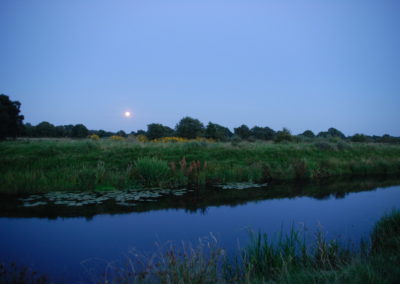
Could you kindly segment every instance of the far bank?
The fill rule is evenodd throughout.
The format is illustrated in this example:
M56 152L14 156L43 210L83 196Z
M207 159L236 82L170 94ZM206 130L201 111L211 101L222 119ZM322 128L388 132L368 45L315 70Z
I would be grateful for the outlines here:
M276 144L263 142L219 143L193 141L181 143L142 143L127 141L53 140L42 140L10 141L0 143L0 192L10 194L57 191L92 190L118 190L146 187L197 187L232 182L247 182L262 183L274 180L293 180L322 179L330 177L340 177L384 175L400 175L400 145L335 142L321 141L313 143L298 143Z

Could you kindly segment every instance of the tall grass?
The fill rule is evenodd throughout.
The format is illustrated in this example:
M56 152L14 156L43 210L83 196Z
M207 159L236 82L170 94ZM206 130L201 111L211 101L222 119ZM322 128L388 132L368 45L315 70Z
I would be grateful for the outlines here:
M327 240L322 232L318 232L312 243L306 243L304 232L293 229L286 235L282 234L276 239L266 234L260 233L252 233L248 245L231 255L219 245L218 241L211 233L209 238L200 239L197 245L193 245L183 242L179 245L170 244L166 246L160 246L157 252L152 255L140 255L136 250L123 266L119 263L107 265L107 269L103 275L98 275L99 279L93 279L93 283L194 283L198 284L215 283L321 283L397 283L400 278L400 248L399 235L400 211L394 211L385 216L375 225L370 237L370 242L361 242L358 249L350 249L335 240ZM48 283L47 279L26 268L20 268L14 264L10 265L0 264L0 283Z
M257 233L252 234L249 244L240 251L233 257L228 256L225 250L220 247L214 237L199 241L198 246L194 247L184 243L179 247L172 246L166 250L161 250L156 254L146 260L141 260L143 270L135 270L131 259L129 269L117 270L118 277L105 279L104 283L250 283L397 283L400 275L400 258L398 226L400 222L400 212L396 211L382 218L377 224L371 236L372 247L361 241L360 249L350 249L334 240L327 241L323 233L319 232L315 235L315 241L310 245L306 245L304 234L294 229L287 235L280 234L278 240L273 241L267 234ZM382 245L393 241L397 244L393 246ZM379 238L385 242L377 244L375 238Z
M146 186L167 186L171 187L194 186L230 182L264 182L270 180L319 179L342 176L363 176L389 174L400 174L400 145L361 144L352 144L325 142L296 144L246 143L241 142L237 144L197 142L181 143L141 143L128 141L54 140L0 142L0 192L6 193L37 192L44 192L56 190L94 190L105 187L119 189Z
M134 168L134 173L138 178L141 183L145 186L162 186L165 181L166 181L170 175L170 169L166 161L163 161L156 158L144 157L135 161Z

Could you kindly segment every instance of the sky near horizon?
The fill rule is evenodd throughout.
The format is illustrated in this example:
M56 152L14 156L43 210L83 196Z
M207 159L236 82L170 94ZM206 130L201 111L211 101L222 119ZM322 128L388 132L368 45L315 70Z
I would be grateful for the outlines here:
M160 123L173 127L184 116L196 117L205 124L210 121L232 128L244 124L270 127L276 130L286 127L296 134L308 129L318 132L334 127L349 135L357 133L400 136L400 0L331 0L277 1L245 0L64 0L0 0L0 92L21 103L25 121L34 124L45 121L58 125L83 123L90 129L102 129L110 131L146 129L148 123ZM133 117L124 117L124 111L132 111Z

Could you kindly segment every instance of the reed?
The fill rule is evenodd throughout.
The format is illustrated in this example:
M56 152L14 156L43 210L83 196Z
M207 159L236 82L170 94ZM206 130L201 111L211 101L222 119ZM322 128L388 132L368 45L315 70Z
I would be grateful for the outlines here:
M240 142L235 146L230 143L221 143L201 141L195 141L184 143L145 143L127 140L120 141L90 140L33 140L0 142L0 192L10 194L70 190L96 190L107 187L117 189L162 186L172 187L199 186L230 182L263 182L273 180L286 180L323 179L331 177L367 176L378 175L400 175L400 145L369 144L357 143L344 146L340 143L324 142L329 143L329 147L307 143L291 143L285 144ZM186 164L182 164L183 159Z

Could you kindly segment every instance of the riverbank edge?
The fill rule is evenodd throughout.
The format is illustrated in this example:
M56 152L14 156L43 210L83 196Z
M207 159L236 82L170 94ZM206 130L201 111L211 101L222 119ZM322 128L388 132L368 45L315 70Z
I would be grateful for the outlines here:
M356 177L385 175L400 176L400 145L326 143L322 144L290 144L244 143L235 146L230 143L174 143L160 144L154 143L98 142L82 140L78 141L44 141L6 142L0 143L0 193L7 194L34 193L42 193L54 191L101 191L159 187L164 188L200 187L234 182L261 183L284 180L321 180L334 177Z

